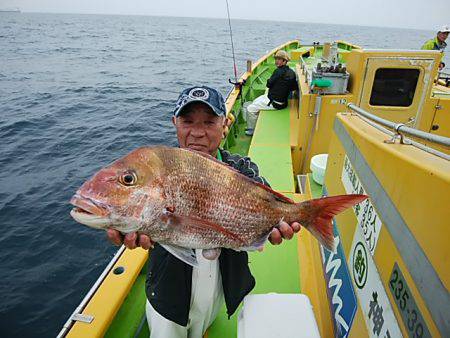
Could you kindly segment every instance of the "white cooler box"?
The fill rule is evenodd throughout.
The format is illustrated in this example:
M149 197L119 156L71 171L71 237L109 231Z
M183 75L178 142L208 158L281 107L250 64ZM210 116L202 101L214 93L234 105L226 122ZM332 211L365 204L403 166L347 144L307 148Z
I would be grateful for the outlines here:
M302 294L282 294L270 293L268 294L259 294L249 295L244 298L243 307L238 318L238 338L320 338L319 332L311 304L308 297Z

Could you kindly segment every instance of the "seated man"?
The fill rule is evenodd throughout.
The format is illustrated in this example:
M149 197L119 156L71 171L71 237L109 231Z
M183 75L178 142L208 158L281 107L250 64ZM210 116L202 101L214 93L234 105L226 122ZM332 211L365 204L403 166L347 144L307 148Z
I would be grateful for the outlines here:
M199 266L194 268L174 256L156 242L150 254L146 286L147 302L146 313L151 332L150 338L197 338L202 336L215 318L224 300L230 316L234 313L242 300L255 286L255 281L249 269L247 251L240 252L229 249L222 249L219 259L211 260L204 259L200 249L195 251ZM262 184L268 184L259 174L257 166L249 158L231 154L227 151L219 148L227 122L225 105L222 95L214 89L202 85L184 90L179 97L172 119L180 147L196 150L213 156L250 178ZM153 245L148 235L127 234L124 238L117 230L108 229L108 236L112 242L119 244L124 243L130 250L139 246L147 249ZM279 226L273 230L268 239L273 244L280 244L283 238L291 239L294 233L300 230L300 224L295 222L290 225L281 221Z
M287 65L287 63L290 59L287 52L283 50L278 50L275 55L275 63L277 68L267 82L268 93L258 97L247 108L247 128L245 132L249 136L253 135L254 130L257 118L260 110L267 110L282 109L287 107L289 95L291 91L296 90L298 86L295 73Z

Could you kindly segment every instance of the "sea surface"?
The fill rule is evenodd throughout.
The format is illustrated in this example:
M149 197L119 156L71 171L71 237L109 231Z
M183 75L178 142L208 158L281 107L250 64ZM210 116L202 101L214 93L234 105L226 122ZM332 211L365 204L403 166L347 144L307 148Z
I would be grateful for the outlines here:
M69 216L71 196L84 181L102 167L139 146L154 144L177 145L170 119L178 93L186 87L203 84L218 88L225 96L231 88L227 80L233 77L233 71L228 21L221 19L177 18L171 17L82 15L62 14L0 13L0 318L0 337L54 337L117 250L106 238L105 233L79 225ZM430 31L305 23L232 20L238 72L244 72L246 59L256 60L268 51L288 40L299 39L303 42L345 40L367 48L417 49L436 33Z

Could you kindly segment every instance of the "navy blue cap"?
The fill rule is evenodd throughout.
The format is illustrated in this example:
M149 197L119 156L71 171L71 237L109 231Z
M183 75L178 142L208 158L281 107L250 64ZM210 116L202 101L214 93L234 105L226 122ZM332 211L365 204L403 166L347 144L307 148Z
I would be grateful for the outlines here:
M202 102L208 105L213 111L216 115L221 116L226 116L226 109L224 100L222 95L216 90L212 88L205 86L196 86L183 90L178 99L173 113L175 117L179 116L187 105L193 102Z

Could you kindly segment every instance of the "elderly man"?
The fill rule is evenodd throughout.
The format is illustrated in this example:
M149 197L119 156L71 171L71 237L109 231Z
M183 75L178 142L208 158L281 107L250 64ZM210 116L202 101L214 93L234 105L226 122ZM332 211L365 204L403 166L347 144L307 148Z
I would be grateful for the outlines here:
M447 38L449 34L450 30L450 26L446 25L444 25L444 26L440 28L438 32L436 37L427 41L422 47L421 49L426 50L438 50L443 52L448 44L445 41Z
M254 287L255 281L249 270L247 253L223 248L217 260L206 260L199 249L195 251L199 266L194 268L175 257L155 242L149 258L146 292L148 300L146 311L152 338L159 337L183 338L190 337L194 338L201 337L214 320L224 300L230 316L234 313L242 300ZM172 120L175 127L180 147L204 152L231 166L250 178L264 184L268 183L259 175L257 166L247 157L232 154L219 148L227 122L224 100L220 93L213 89L205 86L199 86L184 90L179 97ZM147 235L127 234L124 239L119 232L109 229L107 235L116 244L124 243L130 249L140 246L147 249L154 244ZM272 232L269 239L272 244L280 244L283 238L292 239L294 232L300 231L300 224L296 223L289 225L282 221Z
M291 91L296 90L298 86L295 73L286 65L290 59L287 52L283 50L278 50L274 57L277 68L268 80L266 85L268 89L268 93L258 97L247 108L247 128L245 132L249 136L253 135L254 130L257 118L260 110L267 110L282 109L288 106L288 97Z

